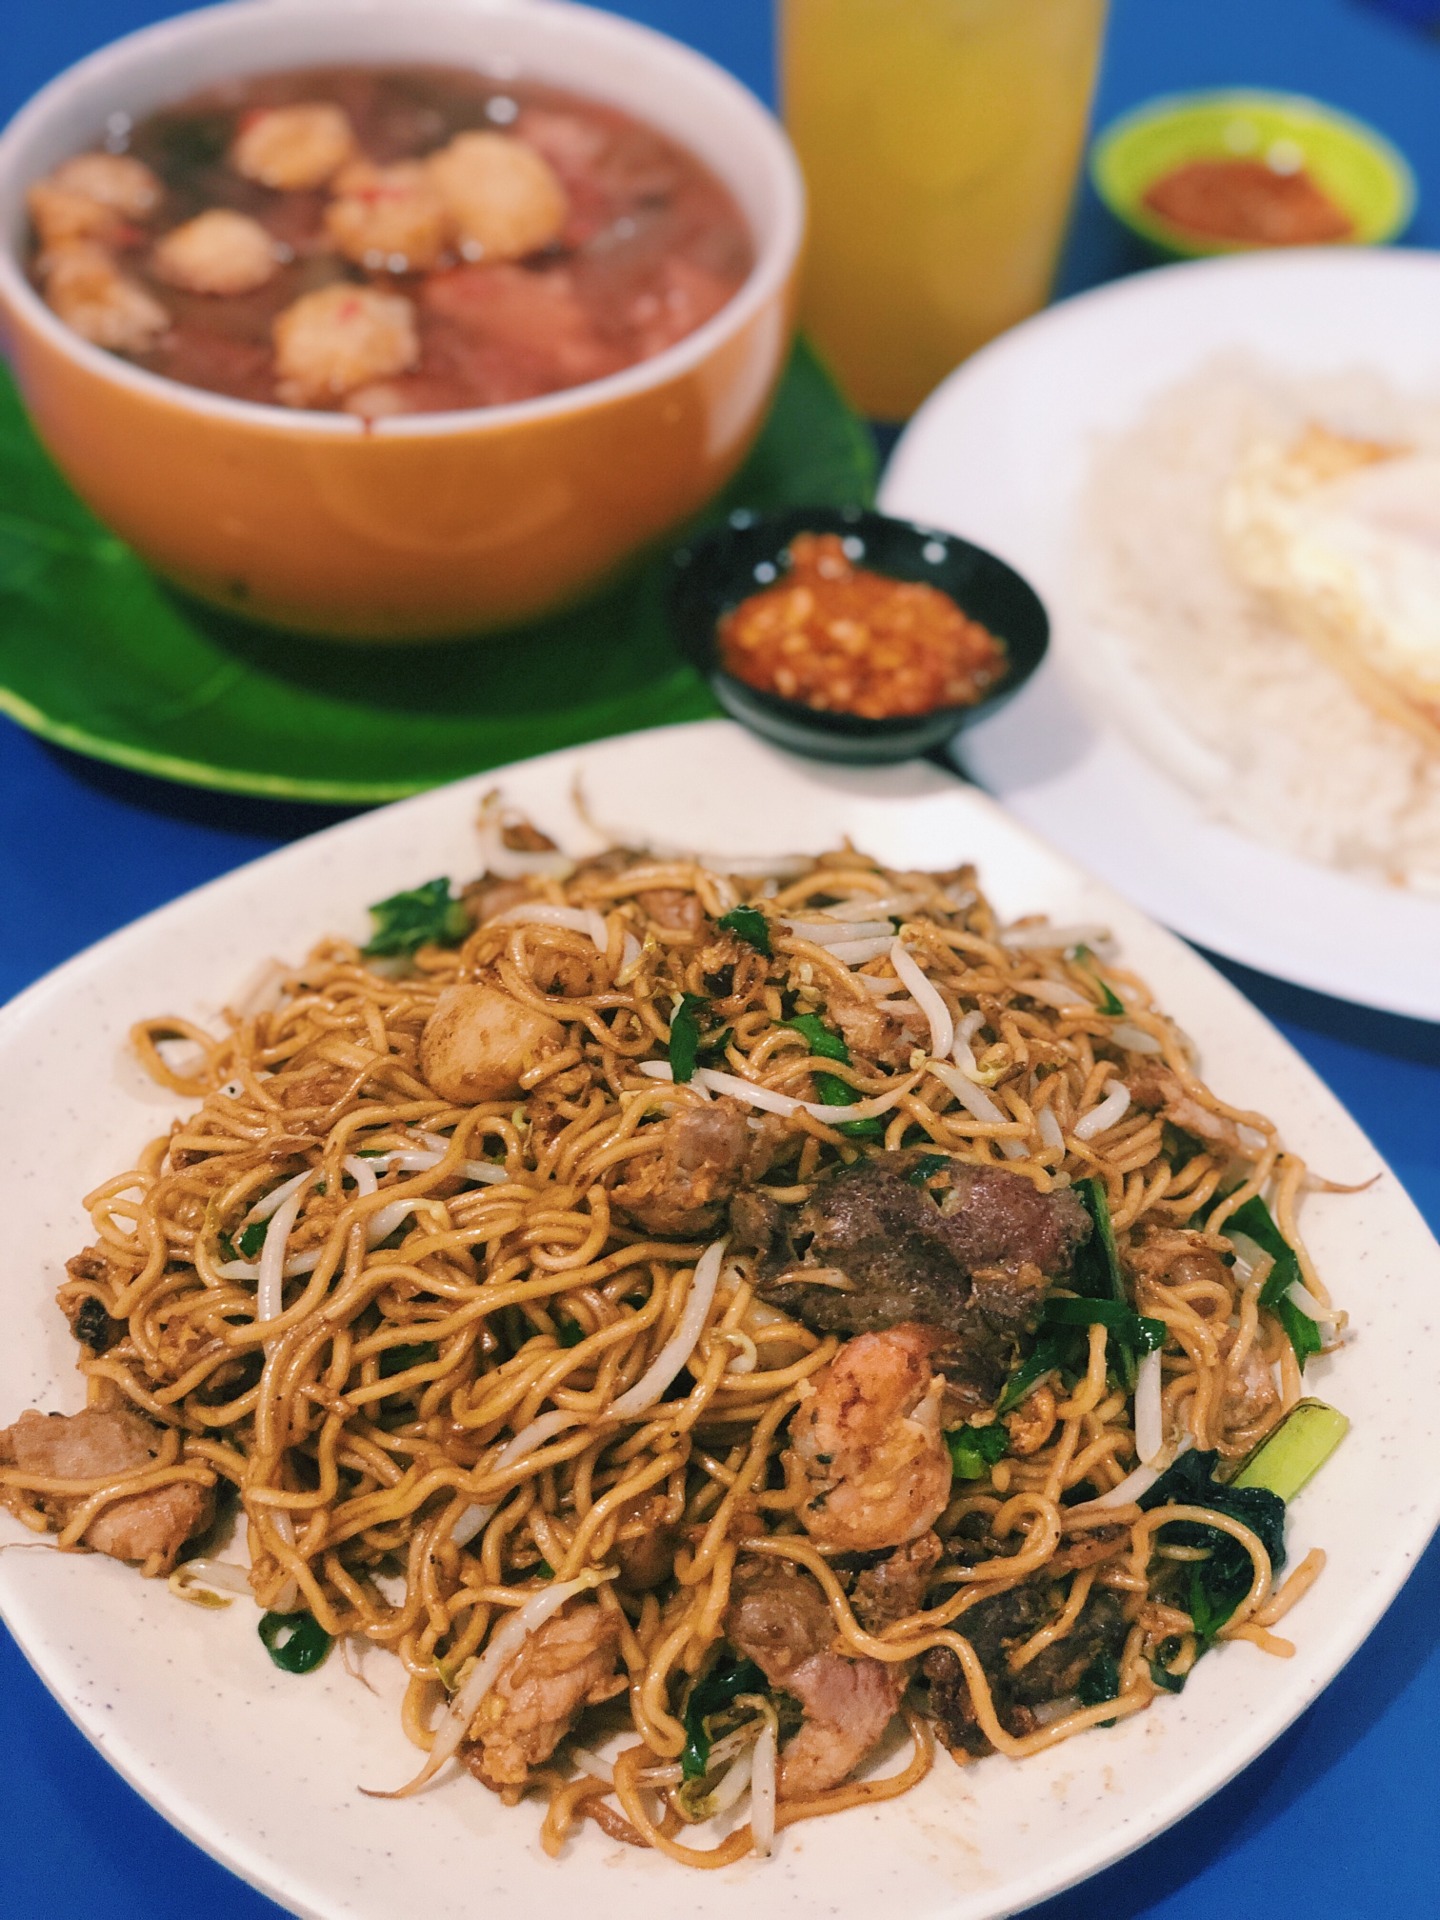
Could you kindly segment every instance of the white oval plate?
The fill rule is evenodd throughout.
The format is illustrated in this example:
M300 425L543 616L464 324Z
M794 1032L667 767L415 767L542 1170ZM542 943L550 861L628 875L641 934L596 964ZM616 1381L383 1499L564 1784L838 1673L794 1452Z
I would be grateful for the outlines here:
M1125 429L1156 395L1225 350L1242 349L1301 373L1369 367L1403 389L1440 387L1440 254L1342 249L1238 256L1146 272L1062 303L1006 334L951 376L923 406L895 449L880 494L883 510L961 533L1001 555L1030 578L1052 614L1052 651L1043 669L1013 703L963 736L966 769L1015 814L1172 928L1233 959L1305 986L1396 1013L1440 1020L1440 900L1373 886L1255 841L1209 817L1193 790L1137 747L1128 714L1142 712L1153 738L1158 704L1126 665L1122 650L1085 620L1072 578L1071 555L1078 504L1097 436ZM1103 706L1090 689L1101 675L1116 696ZM1177 757L1187 744L1168 728Z
M1299 1651L1286 1663L1238 1643L1207 1659L1183 1697L1019 1765L995 1758L959 1771L945 1755L911 1797L785 1832L775 1858L701 1876L612 1843L587 1826L558 1865L541 1855L535 1804L510 1811L465 1775L400 1804L363 1799L356 1785L395 1786L413 1771L388 1656L366 1660L379 1698L348 1677L337 1658L303 1680L277 1673L260 1647L250 1606L203 1613L112 1561L36 1548L0 1554L0 1608L61 1705L133 1785L186 1834L283 1905L315 1920L473 1920L477 1913L535 1914L582 1899L592 1920L722 1920L746 1897L803 1920L886 1908L922 1920L993 1920L1059 1891L1145 1841L1222 1785L1282 1731L1343 1665L1399 1588L1436 1523L1440 1486L1399 1466L1440 1456L1440 1281L1440 1252L1392 1174L1385 1171L1362 1195L1313 1197L1304 1217L1316 1257L1357 1326L1343 1354L1314 1368L1314 1386L1353 1416L1354 1432L1294 1509L1292 1553L1323 1544L1331 1565L1287 1623ZM844 836L894 862L941 866L972 858L1003 914L1045 909L1060 921L1103 919L1201 1047L1206 1074L1227 1099L1268 1110L1312 1163L1338 1179L1366 1179L1380 1165L1372 1147L1312 1073L1248 1003L1194 954L1019 828L985 797L924 765L861 773L786 760L727 722L705 722L567 751L425 795L326 832L205 887L80 955L0 1012L0 1161L12 1178L6 1216L7 1341L0 1348L0 1418L29 1405L71 1410L81 1403L72 1344L51 1298L64 1259L89 1238L79 1197L166 1126L174 1098L148 1085L124 1049L130 1022L158 1010L205 1018L269 956L298 957L325 930L364 936L366 902L438 874L475 871L475 802L494 783L560 838L578 843L571 793L578 772L593 815L616 833L738 854L830 848ZM31 1538L0 1515L0 1539Z

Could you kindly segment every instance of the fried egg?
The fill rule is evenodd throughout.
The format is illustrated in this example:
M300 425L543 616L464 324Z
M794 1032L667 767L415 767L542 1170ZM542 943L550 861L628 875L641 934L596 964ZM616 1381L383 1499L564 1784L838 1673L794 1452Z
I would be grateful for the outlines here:
M1231 563L1241 579L1266 600L1285 624L1308 640L1343 673L1370 703L1440 746L1440 454L1340 435L1312 424L1289 446L1261 442L1250 449L1222 492L1219 524Z

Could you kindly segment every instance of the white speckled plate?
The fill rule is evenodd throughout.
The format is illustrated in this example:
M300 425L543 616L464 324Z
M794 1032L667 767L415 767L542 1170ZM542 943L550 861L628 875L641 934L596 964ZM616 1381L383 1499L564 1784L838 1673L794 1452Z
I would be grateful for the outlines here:
M187 1834L288 1909L319 1920L469 1920L483 1912L535 1914L579 1899L592 1920L719 1920L748 1898L801 1920L879 1909L927 1920L985 1920L1020 1909L1092 1873L1192 1809L1271 1742L1338 1671L1393 1597L1436 1524L1440 1485L1395 1465L1440 1458L1440 1253L1390 1172L1361 1195L1314 1195L1304 1217L1315 1256L1356 1323L1344 1353L1314 1368L1314 1387L1352 1415L1355 1431L1294 1509L1292 1551L1323 1544L1331 1564L1287 1624L1299 1651L1284 1663L1239 1643L1207 1659L1183 1697L1019 1765L995 1758L960 1771L945 1757L909 1799L786 1832L774 1860L697 1876L584 1830L559 1866L540 1854L535 1806L508 1811L466 1776L404 1803L364 1800L356 1785L395 1785L413 1769L385 1656L369 1658L378 1698L332 1661L314 1677L287 1678L269 1664L244 1603L218 1614L187 1607L115 1563L40 1549L0 1554L0 1608L38 1670L76 1722L138 1789ZM1207 1077L1229 1099L1268 1110L1314 1166L1343 1181L1377 1172L1375 1150L1283 1040L1194 954L1032 838L985 798L923 765L861 774L785 760L726 722L704 722L565 752L417 798L325 833L204 888L79 956L0 1013L0 1162L10 1174L4 1284L12 1293L0 1357L0 1413L80 1405L71 1341L50 1299L64 1259L88 1238L80 1197L165 1125L172 1099L147 1086L123 1049L130 1022L161 1009L205 1017L270 954L297 956L325 929L362 933L367 901L440 872L472 872L475 800L496 779L547 828L574 842L571 784L580 772L592 813L616 832L737 853L826 848L844 835L894 861L940 865L972 857L1003 912L1045 909L1062 921L1103 919L1201 1047Z
M1086 614L1073 560L1080 497L1098 439L1129 428L1155 395L1233 349L1304 375L1371 368L1402 390L1433 393L1440 384L1440 253L1329 247L1256 253L1164 268L1106 285L1049 309L993 342L948 378L917 414L888 463L879 503L885 511L953 530L994 550L1030 578L1052 615L1052 646L1045 666L1013 702L963 736L966 768L1018 817L1174 929L1218 952L1304 986L1397 1013L1440 1021L1440 898L1366 882L1250 837L1214 817L1187 769L1198 748L1130 663L1125 648Z

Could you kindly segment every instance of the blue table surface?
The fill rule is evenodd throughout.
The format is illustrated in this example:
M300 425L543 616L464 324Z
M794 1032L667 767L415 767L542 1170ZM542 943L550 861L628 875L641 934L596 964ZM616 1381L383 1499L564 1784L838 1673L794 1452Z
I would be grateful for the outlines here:
M1440 1775L1435 1730L1440 1724L1440 1545L1433 1545L1379 1629L1318 1703L1244 1775L1171 1832L1098 1878L1038 1910L1046 1919L1179 1920L1305 1915L1314 1920L1440 1913ZM0 719L0 999L135 915L337 816L324 810L205 795L116 772L47 747ZM184 1840L122 1782L65 1719L6 1635L0 1632L0 1752L10 1754L0 1831L0 1917L55 1920L259 1920L280 1911ZM1440 48L1354 0L1117 0L1097 110L1099 120L1158 92L1230 83L1309 91L1368 118L1409 154L1422 190L1410 244L1440 245ZM1229 965L1224 970L1286 1033L1373 1136L1433 1225L1440 1228L1440 1029L1354 1009ZM6 10L0 118L71 60L121 33L178 10L163 0L70 0ZM628 0L618 8L699 46L768 97L773 92L770 0ZM1080 199L1060 284L1069 293L1145 264L1086 189Z

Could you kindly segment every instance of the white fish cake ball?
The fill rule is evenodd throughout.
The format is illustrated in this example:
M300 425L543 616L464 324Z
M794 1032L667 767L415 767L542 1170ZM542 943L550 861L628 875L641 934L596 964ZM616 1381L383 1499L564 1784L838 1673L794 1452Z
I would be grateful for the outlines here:
M160 204L162 192L159 180L145 164L128 156L89 152L76 156L27 189L27 207L42 245L51 246L70 238L115 239L126 225L147 219Z
M123 273L114 258L102 245L90 240L72 240L43 254L39 266L45 301L63 322L88 342L119 353L138 354L152 349L169 329L170 318L164 307L143 287Z
M496 987L478 983L462 983L443 989L423 1031L420 1052L421 1072L441 1097L463 1105L520 1094L524 1074L563 1045L564 1029L559 1022L528 1007Z
M334 404L353 390L412 369L419 359L419 343L412 303L402 296L344 282L307 294L277 316L272 326L278 396L284 404L301 407Z
M347 117L340 108L328 103L310 103L262 110L244 122L230 150L230 164L245 177L280 191L323 187L356 152L356 141Z
M345 168L335 182L336 197L325 211L327 235L345 257L375 271L418 272L433 268L444 254L450 234L450 214L422 164L411 161L381 168L362 161Z
M232 210L214 209L201 214L163 236L153 249L152 264L155 275L169 284L191 292L220 296L246 293L266 284L277 270L279 262L274 239L260 222Z
M470 132L459 135L428 160L430 177L445 202L467 257L499 261L519 260L558 239L568 215L568 198L557 174L541 154L517 138L494 132Z

